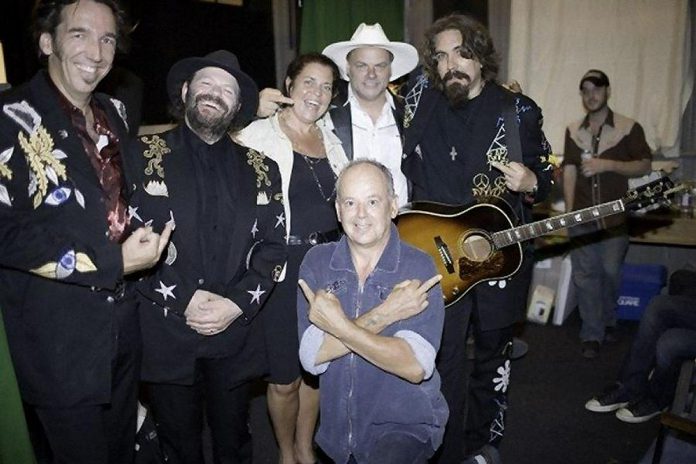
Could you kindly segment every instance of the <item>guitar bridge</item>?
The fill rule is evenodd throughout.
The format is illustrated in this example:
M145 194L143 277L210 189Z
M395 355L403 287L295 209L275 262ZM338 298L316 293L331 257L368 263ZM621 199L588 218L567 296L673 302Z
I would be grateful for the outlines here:
M455 271L452 256L446 243L442 240L440 236L435 236L434 239L435 244L441 259L446 268L449 274L453 274Z

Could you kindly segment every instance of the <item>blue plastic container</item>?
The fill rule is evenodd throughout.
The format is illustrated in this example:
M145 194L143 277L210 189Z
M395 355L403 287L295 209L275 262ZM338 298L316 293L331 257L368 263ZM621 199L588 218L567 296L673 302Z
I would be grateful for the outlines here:
M646 264L634 264L624 263L622 267L622 276L616 310L618 319L629 320L640 320L643 313L646 307L652 298L660 293L666 282L667 276L667 271L666 267L662 265Z

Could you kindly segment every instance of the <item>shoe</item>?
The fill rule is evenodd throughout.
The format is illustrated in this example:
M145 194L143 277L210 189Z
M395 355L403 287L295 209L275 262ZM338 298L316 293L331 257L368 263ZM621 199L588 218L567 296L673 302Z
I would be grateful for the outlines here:
M599 354L600 343L597 341L582 341L582 356L587 359L592 359L596 358Z
M502 459L498 450L494 446L487 444L482 447L476 454L469 456L461 463L463 464L502 464Z
M616 383L606 389L599 395L586 402L585 407L588 410L594 412L602 413L615 411L628 405L629 403L627 394L620 383Z
M637 401L619 409L616 412L616 417L621 421L634 424L646 422L658 415L663 411L655 402L651 397L645 397Z
M519 359L523 357L527 354L529 348L527 343L519 338L513 337L511 350L510 351L510 360L515 360Z
M604 343L611 344L617 343L619 341L618 332L614 326L609 326L605 328Z

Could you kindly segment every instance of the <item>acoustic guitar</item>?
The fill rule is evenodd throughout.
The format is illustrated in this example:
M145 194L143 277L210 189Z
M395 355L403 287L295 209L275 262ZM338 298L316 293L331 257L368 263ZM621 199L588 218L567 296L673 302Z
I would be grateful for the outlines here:
M401 210L397 217L397 227L403 240L429 254L434 260L439 273L443 276L441 283L446 306L455 303L477 284L485 281L505 279L513 275L521 267L523 256L521 242L552 233L557 230L586 223L629 210L636 210L667 200L669 195L679 190L667 176L629 191L622 199L563 214L527 224L516 226L517 218L509 204L498 198L485 203L457 206L431 202L414 202Z

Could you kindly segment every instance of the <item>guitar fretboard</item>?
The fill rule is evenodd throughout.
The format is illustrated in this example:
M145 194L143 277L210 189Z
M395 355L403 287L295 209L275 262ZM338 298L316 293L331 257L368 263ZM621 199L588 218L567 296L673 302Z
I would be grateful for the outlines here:
M538 237L549 234L557 230L582 224L625 211L623 200L614 201L563 214L513 228L497 232L491 235L491 239L497 248L501 248Z

